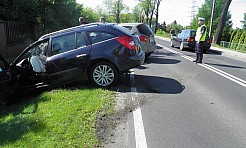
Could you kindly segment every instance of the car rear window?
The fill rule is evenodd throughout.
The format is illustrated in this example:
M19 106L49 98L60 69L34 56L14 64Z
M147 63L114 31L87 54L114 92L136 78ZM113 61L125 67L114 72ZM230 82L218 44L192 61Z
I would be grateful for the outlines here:
M153 35L153 32L147 24L141 24L137 26L138 31L142 34L149 36Z
M122 32L127 35L131 36L132 34L132 32L128 29L124 27L117 25L113 25L114 28Z
M132 26L122 26L130 30L132 30Z
M190 35L191 37L195 37L196 35L196 31L191 31Z

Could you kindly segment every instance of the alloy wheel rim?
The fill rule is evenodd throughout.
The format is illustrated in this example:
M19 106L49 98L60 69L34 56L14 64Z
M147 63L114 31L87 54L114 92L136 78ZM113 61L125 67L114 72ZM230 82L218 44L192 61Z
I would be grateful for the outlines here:
M96 67L93 72L93 78L97 85L98 84L100 86L107 86L111 84L114 80L115 74L114 76L114 72L112 68L106 65L100 65Z

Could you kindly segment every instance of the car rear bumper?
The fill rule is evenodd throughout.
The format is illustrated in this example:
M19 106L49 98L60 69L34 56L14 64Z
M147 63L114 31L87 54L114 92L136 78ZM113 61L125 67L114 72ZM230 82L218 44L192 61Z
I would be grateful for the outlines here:
M142 50L137 54L135 54L135 55L128 58L123 61L122 60L119 64L119 72L122 73L129 71L129 69L131 69L139 66L143 64L145 59L145 54Z
M149 45L145 43L141 43L141 47L143 51L147 54L147 53L151 53L155 51L157 47L156 43L153 43Z

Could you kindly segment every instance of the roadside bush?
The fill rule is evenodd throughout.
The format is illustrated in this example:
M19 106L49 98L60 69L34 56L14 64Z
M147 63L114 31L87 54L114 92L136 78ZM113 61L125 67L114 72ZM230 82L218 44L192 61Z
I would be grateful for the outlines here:
M170 38L170 34L165 32L166 31L164 31L160 29L158 29L156 33L156 35L168 38Z

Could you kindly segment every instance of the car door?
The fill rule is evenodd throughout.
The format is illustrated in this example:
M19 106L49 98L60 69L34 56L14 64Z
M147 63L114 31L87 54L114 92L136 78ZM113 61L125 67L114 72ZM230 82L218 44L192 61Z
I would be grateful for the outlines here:
M178 36L174 36L174 46L179 46L180 44L181 38L183 34L183 31L179 31L177 35Z
M24 50L16 59L12 64L7 67L6 68L6 63L4 68L1 67L0 72L1 70L0 74L2 90L6 90L8 94L24 94L31 91L32 90L36 90L44 88L47 86L46 80L47 76L45 71L46 69L46 58L44 54L45 53L48 46L48 40L42 40L44 41L39 41L34 43ZM39 67L36 66L43 66L43 71L41 71L35 72L34 69ZM43 65L41 65L41 57L43 57L42 62ZM34 59L36 59L36 63L35 64ZM40 55L40 60L39 58Z
M84 36L85 32L76 32L78 33L72 32L74 33L70 33L63 35L57 37L51 38L51 48L49 56L47 60L47 70L49 83L55 84L58 83L67 83L71 81L74 81L78 79L82 80L86 79L86 71L85 66L88 60L91 47L86 40Z

